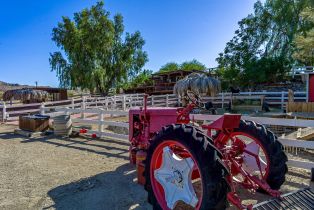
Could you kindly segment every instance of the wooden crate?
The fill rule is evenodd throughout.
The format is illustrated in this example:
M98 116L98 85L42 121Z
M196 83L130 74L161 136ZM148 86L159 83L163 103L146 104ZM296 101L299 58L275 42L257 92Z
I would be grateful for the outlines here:
M38 117L34 116L20 116L19 119L19 127L20 129L29 131L34 132L38 132L46 130L49 128L49 118Z

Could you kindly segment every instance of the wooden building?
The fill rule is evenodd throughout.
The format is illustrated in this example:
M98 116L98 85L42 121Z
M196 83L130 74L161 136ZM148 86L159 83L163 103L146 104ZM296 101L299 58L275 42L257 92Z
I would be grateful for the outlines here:
M193 70L176 70L178 71L163 72L159 72L152 75L153 85L146 86L144 85L140 86L136 88L125 90L126 93L146 93L150 95L154 95L171 94L173 93L173 88L177 81L194 72L209 74L207 71Z

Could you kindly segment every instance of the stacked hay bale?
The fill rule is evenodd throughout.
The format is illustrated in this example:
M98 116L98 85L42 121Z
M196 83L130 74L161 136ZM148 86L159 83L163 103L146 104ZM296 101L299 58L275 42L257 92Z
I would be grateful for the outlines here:
M48 99L49 95L47 91L32 89L17 89L13 90L9 90L3 93L3 100L5 101L16 100L20 100L24 103L38 103L46 101Z

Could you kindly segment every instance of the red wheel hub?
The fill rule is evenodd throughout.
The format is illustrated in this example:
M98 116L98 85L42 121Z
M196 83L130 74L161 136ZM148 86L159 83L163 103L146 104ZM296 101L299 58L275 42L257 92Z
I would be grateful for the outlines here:
M269 170L270 160L265 149L261 143L254 137L246 133L240 132L234 132L230 134L229 139L232 139L233 143L232 144L232 149L235 156L233 158L237 159L238 157L238 162L241 166L247 173L252 174L258 175L261 179L266 180L267 176L268 178ZM235 171L237 170L232 170ZM237 174L232 174L235 175Z

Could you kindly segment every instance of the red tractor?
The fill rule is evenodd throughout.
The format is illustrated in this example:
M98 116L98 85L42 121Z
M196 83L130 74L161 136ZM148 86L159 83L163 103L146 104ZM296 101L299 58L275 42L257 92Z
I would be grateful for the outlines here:
M262 125L251 121L241 120L241 115L227 114L210 124L206 124L196 127L189 117L191 111L201 103L194 99L186 108L170 108L150 107L146 106L147 97L145 97L144 107L131 109L129 113L130 131L129 139L131 143L130 152L130 161L137 164L138 178L139 183L143 184L148 193L148 201L153 205L154 209L224 209L228 207L228 201L240 209L252 209L252 205L244 206L236 192L239 186L252 191L260 191L275 197L280 197L279 187L284 183L287 170L287 157L284 152L282 144L278 141L276 136Z

